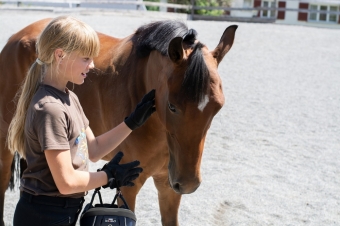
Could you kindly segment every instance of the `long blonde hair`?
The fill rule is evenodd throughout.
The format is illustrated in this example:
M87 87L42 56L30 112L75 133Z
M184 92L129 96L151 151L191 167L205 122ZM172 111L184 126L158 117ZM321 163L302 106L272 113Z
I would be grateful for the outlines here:
M21 86L16 95L17 103L17 107L9 127L7 139L7 143L8 147L13 154L17 151L22 157L26 157L24 148L25 142L24 127L26 119L26 114L31 101L43 78L46 68L52 68L53 63L55 63L54 51L59 48L63 50L67 54L76 51L85 56L94 57L99 54L99 39L95 31L90 26L75 18L68 16L60 16L52 20L41 33L37 40L36 47L38 58L31 66Z

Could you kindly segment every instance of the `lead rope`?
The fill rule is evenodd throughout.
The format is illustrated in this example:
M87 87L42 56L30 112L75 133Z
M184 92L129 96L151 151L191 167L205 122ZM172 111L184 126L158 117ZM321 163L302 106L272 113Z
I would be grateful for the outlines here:
M96 195L97 194L98 194L101 206L103 206L102 196L101 195L100 191L101 187L97 187L99 188L96 188L93 194L91 199L90 204L92 206L94 199Z
M125 199L122 194L121 190L118 188L117 187L117 192L110 206L111 207L113 207L118 197L123 201L125 207L123 208L129 209L130 211L130 209ZM117 203L118 205L118 202Z
M117 192L110 206L110 207L114 207L116 200L117 202L118 197L122 200L124 204L124 208L130 210L130 209L125 199L122 194L121 190L118 188L117 187ZM92 196L90 203L91 206L93 206L93 202L96 195L97 194L98 194L100 203L101 206L104 207L103 200L102 202L102 197L100 191L101 187L97 187L99 188L96 188ZM116 203L118 204L118 202ZM116 206L118 207L118 205Z
M123 196L121 191L119 187L115 189L117 189L117 192L110 206L110 207L114 207L116 201L118 197L122 200L124 204L124 208L129 209L130 211L130 209L124 197ZM90 202L90 206L94 205L93 204L94 199L96 195L97 194L98 194L101 206L104 207L103 200L102 202L102 197L100 191L101 187L97 187L99 188L96 188L93 194ZM97 172L101 171L99 170L101 169L97 169ZM117 202L117 208L118 206L118 200Z

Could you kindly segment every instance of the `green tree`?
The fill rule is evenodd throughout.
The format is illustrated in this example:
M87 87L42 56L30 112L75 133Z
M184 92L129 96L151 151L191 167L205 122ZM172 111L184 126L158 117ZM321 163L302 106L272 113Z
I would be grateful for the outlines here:
M159 6L146 6L146 9L149 11L159 11ZM146 1L153 2L160 2L160 0L148 0Z
M194 4L195 6L208 7L230 7L231 5L232 0L194 0ZM218 16L225 14L225 10L214 10L198 9L200 10L195 10L195 14L203 15L207 15ZM178 4L185 5L192 5L191 0L168 0L168 3ZM191 11L190 10L182 9L177 9L173 11L175 11L181 13L191 13ZM159 11L159 7L157 6L147 6L147 9L150 10L155 11ZM160 0L145 0L147 1L156 2L160 2Z
M194 0L195 2L195 6L216 7L230 7L232 2L232 0ZM217 10L219 9L209 10L202 9L200 10L195 10L195 14L204 15L218 16L226 14L225 10Z

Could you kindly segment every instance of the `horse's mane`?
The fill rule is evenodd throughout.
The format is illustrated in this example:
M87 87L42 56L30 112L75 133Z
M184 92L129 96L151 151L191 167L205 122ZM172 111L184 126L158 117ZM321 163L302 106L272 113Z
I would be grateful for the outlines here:
M204 60L201 49L205 45L197 41L195 44L197 33L194 29L189 29L183 22L177 21L167 20L165 21L159 21L144 25L138 28L133 38L136 49L136 53L138 57L145 57L149 55L151 51L156 50L160 52L164 56L168 56L168 47L171 40L176 37L182 37L185 43L193 48L193 50L187 61L188 66L184 76L184 78L180 92L192 101L199 102L204 98L209 82L209 72Z

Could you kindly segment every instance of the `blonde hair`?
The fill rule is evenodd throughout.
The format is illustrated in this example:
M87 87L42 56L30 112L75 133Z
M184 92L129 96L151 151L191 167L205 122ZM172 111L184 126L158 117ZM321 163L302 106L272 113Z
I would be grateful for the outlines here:
M56 49L60 48L67 54L75 51L85 56L94 57L99 54L99 39L95 31L90 26L75 18L68 16L61 16L52 20L45 28L37 39L36 48L38 58L31 66L21 86L16 95L17 103L17 107L9 127L7 139L7 143L8 147L13 154L17 151L22 157L26 157L24 149L25 142L24 127L26 119L26 114L31 101L43 77L44 72L48 66L52 66L55 61L54 53Z

